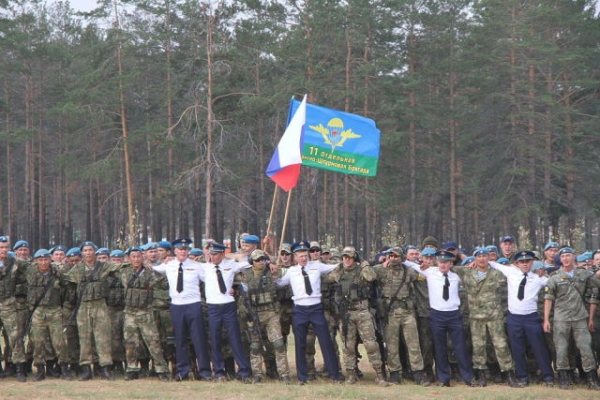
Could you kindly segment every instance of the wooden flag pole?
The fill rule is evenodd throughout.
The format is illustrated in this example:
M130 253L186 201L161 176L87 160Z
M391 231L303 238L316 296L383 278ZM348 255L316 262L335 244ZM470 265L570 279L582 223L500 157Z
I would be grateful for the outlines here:
M279 243L279 248L280 250L283 245L284 241L288 215L291 201L291 196L293 188L288 191L288 197L285 211L283 224L282 228L280 244ZM278 249L278 255L277 260L279 265L280 256L280 252Z

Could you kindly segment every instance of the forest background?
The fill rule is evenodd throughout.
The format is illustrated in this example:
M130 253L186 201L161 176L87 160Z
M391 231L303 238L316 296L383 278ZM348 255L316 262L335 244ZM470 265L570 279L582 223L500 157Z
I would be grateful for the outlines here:
M464 248L495 243L506 233L517 237L519 246L538 248L551 239L581 250L600 248L600 157L600 23L595 0L444 0L231 0L227 1L173 0L102 0L89 12L76 12L68 3L13 0L0 0L0 232L14 240L25 239L35 248L61 244L71 247L86 239L111 248L182 236L235 242L241 232L280 237L287 197L280 192L273 203L275 186L263 173L285 128L289 99L308 94L308 102L373 118L382 132L378 176L366 178L303 167L298 187L292 193L285 241L314 240L333 246L356 245L368 256L383 245L419 244L425 236L456 241ZM266 227L273 207L271 233Z

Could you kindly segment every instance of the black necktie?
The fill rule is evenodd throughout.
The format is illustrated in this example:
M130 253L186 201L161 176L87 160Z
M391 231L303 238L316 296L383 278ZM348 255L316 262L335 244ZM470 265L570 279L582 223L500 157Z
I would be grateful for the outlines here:
M519 285L518 295L517 296L519 300L523 300L524 298L524 291L527 280L527 274L524 273L524 276L522 280Z
M183 267L182 269L183 264L181 263L180 262L178 272L176 289L178 293L181 293L183 290Z
M304 279L305 289L306 293L309 295L311 295L313 291L312 288L309 278L309 277L304 268L305 267L301 267L302 274Z
M443 299L446 301L450 300L449 299L449 290L450 284L447 273L443 274L445 278L445 281L443 289Z
M221 271L218 265L215 265L216 271L219 287L221 293L225 294L227 290L226 287Z

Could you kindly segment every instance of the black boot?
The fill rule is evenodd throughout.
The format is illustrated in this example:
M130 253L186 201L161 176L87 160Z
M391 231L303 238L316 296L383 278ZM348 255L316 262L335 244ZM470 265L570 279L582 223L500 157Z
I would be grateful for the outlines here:
M115 379L115 378L110 370L108 366L105 366L100 368L100 376L103 380L104 379L111 381L114 381Z
M122 361L114 361L113 364L113 370L116 375L122 375L124 374L124 370L123 363Z
M600 383L598 377L597 370L593 369L593 370L587 372L586 375L588 384L588 388L596 391L600 390Z
M45 379L46 377L45 369L45 365L43 364L38 364L36 365L37 369L37 372L33 380L37 382L37 381L41 381Z
M559 381L562 389L566 390L569 389L569 379L568 370L560 370L558 371L559 375Z
M149 359L145 359L143 360L139 360L140 365L140 369L138 374L140 378L147 378L149 374L149 363L150 365Z
M431 381L425 371L421 370L422 371L415 371L413 374L413 378L414 376L415 383L419 384L420 386L427 387L431 385Z
M16 365L16 376L18 381L21 382L26 382L27 380L25 372L25 363L19 363L17 364Z
M137 372L126 372L124 380L129 381L135 380L139 379L139 376Z
M388 382L400 384L401 383L400 372L401 371L391 371L388 378Z
M60 365L60 371L61 369L60 377L62 380L71 381L73 377L72 376L67 363L65 362L61 362Z
M55 378L59 378L61 375L60 370L59 372L56 368L56 360L50 360L46 362L46 374L51 377Z
M82 365L80 366L81 370L81 374L79 377L79 381L87 381L92 379L93 377L91 369L91 366L88 364L84 365Z
M475 377L477 381L477 386L481 387L485 387L487 384L486 374L486 370L478 369L477 369L473 372L475 372Z
M6 369L5 376L8 377L12 377L16 376L16 366L14 363L10 362L9 362L7 367Z

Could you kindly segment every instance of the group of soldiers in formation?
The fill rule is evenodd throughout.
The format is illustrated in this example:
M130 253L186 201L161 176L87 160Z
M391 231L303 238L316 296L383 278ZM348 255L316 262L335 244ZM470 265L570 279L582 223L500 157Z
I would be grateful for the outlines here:
M239 254L226 253L226 247L209 239L202 248L193 248L191 239L155 242L114 251L86 242L69 250L60 245L32 253L27 242L20 240L11 247L9 237L0 236L0 319L3 328L5 366L1 376L14 376L23 383L30 373L37 382L49 375L66 380L114 379L120 373L126 381L153 375L163 381L176 380L224 381L236 378L245 383L263 382L267 377L290 384L287 338L294 332L297 378L300 385L327 374L332 382L357 383L361 378L359 344L363 345L379 386L390 386L409 379L420 385L450 386L451 379L479 388L491 381L521 388L535 382L554 387L556 377L562 389L584 380L590 389L600 390L597 372L600 353L600 312L596 309L600 298L600 250L577 255L572 248L550 241L541 252L515 249L515 238L506 235L497 246L476 247L470 257L454 242L439 243L433 236L426 237L421 246L386 247L369 262L352 245L339 250L311 241L285 243L273 254L259 248L261 240L256 235L242 234ZM315 359L317 337L325 364L317 367Z

